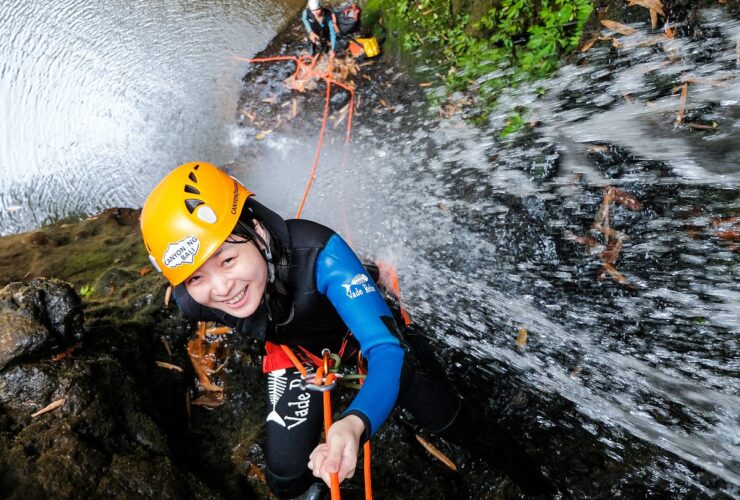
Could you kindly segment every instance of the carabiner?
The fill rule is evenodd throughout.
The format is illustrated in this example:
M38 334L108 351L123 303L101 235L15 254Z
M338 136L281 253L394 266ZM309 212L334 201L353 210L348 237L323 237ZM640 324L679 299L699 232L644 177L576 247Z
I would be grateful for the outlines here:
M322 377L322 384L316 384L315 381L316 374L314 373L308 372L305 376L301 377L300 385L302 389L320 392L325 392L330 391L335 388L337 383L343 378L343 375L338 373L334 374L334 379L331 383L327 384L326 383L327 376Z

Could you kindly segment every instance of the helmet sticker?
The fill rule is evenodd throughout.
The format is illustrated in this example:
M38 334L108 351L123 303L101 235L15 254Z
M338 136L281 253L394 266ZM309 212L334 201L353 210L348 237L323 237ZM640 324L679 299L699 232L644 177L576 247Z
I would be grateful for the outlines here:
M365 274L357 274L351 279L350 283L341 285L345 290L346 295L351 299L361 296L367 293L372 293L376 291L369 279Z
M198 238L192 235L186 237L179 241L174 243L169 243L162 259L164 265L170 268L175 268L184 264L191 264L194 262L194 258L200 247L200 242Z

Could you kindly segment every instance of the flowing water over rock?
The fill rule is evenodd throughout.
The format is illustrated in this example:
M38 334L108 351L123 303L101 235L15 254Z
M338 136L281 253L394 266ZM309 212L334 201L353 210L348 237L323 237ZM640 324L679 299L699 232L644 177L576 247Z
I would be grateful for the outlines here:
M398 264L404 296L413 317L447 347L450 370L476 405L484 405L487 425L503 425L563 491L588 495L737 495L740 484L740 395L738 390L740 303L738 232L740 228L740 83L737 79L740 24L729 19L726 10L709 9L695 26L678 26L682 36L669 40L660 32L650 33L648 20L633 23L637 33L621 38L622 49L602 42L546 82L507 93L485 127L473 128L458 116L443 120L425 115L422 89L391 69L376 87L384 102L365 98L356 117L350 167L343 169L340 133L327 145L305 216L344 229L356 247ZM315 150L299 132L269 134L256 154L251 148L256 130L247 126L240 141L250 153L240 174L269 205L281 206L286 216L294 211ZM514 107L535 125L503 140L499 134ZM688 90L682 122L676 125L684 82ZM615 188L619 203L603 203L609 185Z

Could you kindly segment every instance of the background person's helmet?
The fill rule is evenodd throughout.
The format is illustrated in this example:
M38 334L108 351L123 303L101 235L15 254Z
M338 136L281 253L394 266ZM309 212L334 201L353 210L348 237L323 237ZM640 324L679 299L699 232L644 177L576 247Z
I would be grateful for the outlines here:
M141 214L141 225L142 235L152 264L175 286L181 283L204 263L230 235L238 220L245 202L251 194L242 184L212 164L201 162L194 162L181 165L168 174L152 191L146 199Z
M308 0L308 4L307 6L309 10L313 10L320 9L320 0Z

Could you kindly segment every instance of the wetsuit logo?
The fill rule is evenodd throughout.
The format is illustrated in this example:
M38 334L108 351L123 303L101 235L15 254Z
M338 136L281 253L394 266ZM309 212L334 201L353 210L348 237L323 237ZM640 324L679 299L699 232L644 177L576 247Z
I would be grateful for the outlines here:
M165 252L162 260L164 265L170 268L175 268L184 264L192 264L201 244L196 236L188 236L177 242L169 244Z
M268 393L270 402L272 409L265 420L268 422L273 422L289 430L300 425L306 421L309 413L310 401L311 395L300 387L301 378L293 378L288 382L287 370L283 369L279 369L270 372L268 375ZM287 401L287 408L289 413L281 417L277 409L278 405L286 390L286 386L289 392L286 397L294 396L296 399ZM298 391L297 396L292 391ZM295 376L299 372L294 372ZM281 407L286 406L281 403Z
M349 284L342 284L345 290L346 295L351 299L361 296L367 293L375 292L375 289L369 279L365 274L357 274L352 279Z

